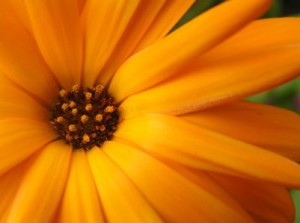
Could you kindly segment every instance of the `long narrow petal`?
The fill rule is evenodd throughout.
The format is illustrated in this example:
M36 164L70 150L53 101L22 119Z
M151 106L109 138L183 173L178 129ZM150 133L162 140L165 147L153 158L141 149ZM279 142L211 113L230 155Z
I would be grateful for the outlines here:
M36 120L40 120L47 121L49 114L45 107L44 107L34 99L35 98L28 95L28 94L16 86L9 78L4 75L0 75L0 119L15 118L19 117L23 118L27 118Z
M31 120L23 119L8 119L4 120L0 120L0 174L5 172L25 159L51 141L57 137L54 133L52 133L51 129L48 125L44 123Z
M79 83L80 79L82 63L82 37L80 27L80 19L79 15L78 2L74 0L50 0L46 1L32 0L26 1L26 2L34 34L39 48L47 63L63 87L69 88L76 83Z
M187 11L195 1L196 0L175 1L171 0L167 0L162 9L156 17L141 40L138 44L135 49L135 52L138 52L154 43L156 41L165 37L171 30L179 20Z
M108 222L120 223L125 221L134 223L137 222L146 222L157 223L162 221L155 211L131 181L113 161L106 156L104 152L94 147L87 155L95 181L106 216Z
M105 85L108 83L118 68L123 62L134 50L134 49L145 33L161 9L164 5L167 0L159 0L155 1L140 1L138 6L135 11L135 12L130 21L127 25L126 30L121 37L118 42L108 60L105 64L103 68L98 75L97 82L101 83Z
M84 36L85 44L85 52L84 58L85 58L83 71L84 77L84 83L89 86L93 85L101 69L111 54L133 15L138 5L139 0L121 0L105 1L91 0L86 3L84 16L85 38Z
M219 60L230 56L239 55L260 51L260 50L270 48L293 45L299 45L300 35L300 18L292 17L287 18L281 18L263 19L254 21L245 27L234 35L223 42L203 56L198 58L194 65L198 66L197 65L198 62L205 61Z
M26 170L28 166L29 161L24 161L26 162L23 162L11 169L6 173L0 176L0 192L1 196L0 203L0 211L1 209L0 216L0 222L7 222L6 220L8 216L10 208L16 195L16 193L22 181L24 173Z
M147 198L167 222L217 222L252 222L248 217L229 201L224 197L219 197L214 194L214 187L208 188L205 181L202 182L205 189L196 185L186 178L177 173L162 163L143 152L123 144L112 142L108 142L105 151L126 173L144 194ZM217 195L221 195L217 189Z
M26 173L18 190L7 220L7 223L20 222L27 222L30 218L30 222L49 222L53 216L59 203L65 184L68 175L68 171L72 148L62 142L58 141L50 144L39 153L36 154L32 164L27 170Z
M51 103L58 88L53 76L44 61L32 37L19 21L15 18L13 12L11 15L10 11L1 10L0 25L0 67L0 75L5 75L15 82L21 88L47 103Z
M197 56L205 52L227 38L243 26L260 15L265 11L270 2L269 0L257 0L247 1L242 3L238 0L227 1L207 12L175 31L165 38L145 50L140 52L126 61L123 65L117 72L111 82L110 89L118 101L122 100L132 94L150 87L171 76Z
M267 181L294 187L300 187L300 166L296 163L286 158L279 155L243 142L184 121L177 117L162 115L151 115L143 116L124 121L119 125L119 129L115 133L116 137L133 142L139 145L145 150L158 155L194 168L203 168L202 163L207 163L232 172L231 174L246 178L250 178L263 181ZM214 169L207 169L210 171L217 171Z
M231 194L227 192L226 188L224 188L215 180L211 177L212 173L208 173L204 171L198 169L188 168L175 162L165 159L160 157L159 159L163 162L165 163L175 171L197 185L198 186L204 190L212 194L220 200L225 203L232 208L242 213L250 218L252 218L236 200L234 196ZM220 175L219 173L218 176ZM221 175L224 176L226 175ZM246 216L244 217L247 218Z
M266 183L261 183L217 174L211 174L212 177L239 202L242 207L249 212L257 222L263 222L290 223L294 221L294 206L291 197L286 188Z
M111 56L101 71L98 77L98 82L105 84L109 81L123 62L126 59L135 52L137 52L152 44L156 41L164 37L195 0L175 1L171 0L158 0L156 1L140 1L139 5L127 28Z
M292 159L296 161L300 161L300 116L290 111L271 106L246 102L235 102L226 105L215 107L198 112L186 114L180 117L198 125L235 138L275 152Z
M133 116L143 113L155 112L176 114L180 114L198 110L248 96L276 86L298 76L300 71L299 56L300 58L300 38L298 45L286 45L274 48L269 48L253 53L232 56L222 60L211 61L203 64L193 71L183 71L182 74L157 86L128 98L121 106L124 110L124 115Z
M59 222L85 223L104 222L104 216L101 209L100 203L95 184L86 156L85 152L82 150L72 152L72 159L68 177L64 193L62 199L61 207L59 209L60 215Z

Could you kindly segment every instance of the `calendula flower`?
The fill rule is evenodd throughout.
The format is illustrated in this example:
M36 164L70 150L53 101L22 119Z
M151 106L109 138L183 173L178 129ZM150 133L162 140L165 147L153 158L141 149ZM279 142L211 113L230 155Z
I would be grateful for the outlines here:
M271 88L297 76L300 71L300 20L296 18L254 20L263 14L271 4L269 0L227 1L206 12L170 34L169 31L194 1L84 0L10 0L1 2L0 36L0 221L12 223L35 222L215 222L293 222L294 215L293 204L286 188L300 188L300 168L297 163L300 159L300 120L298 115L278 108L242 101L242 98Z

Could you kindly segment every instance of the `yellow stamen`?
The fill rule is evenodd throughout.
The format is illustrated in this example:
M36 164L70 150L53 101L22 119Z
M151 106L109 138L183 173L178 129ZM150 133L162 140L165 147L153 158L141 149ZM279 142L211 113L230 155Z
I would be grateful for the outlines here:
M71 123L68 127L69 131L74 132L77 130L76 125L72 124Z
M89 117L86 115L82 115L81 117L81 121L82 123L86 123L88 121Z
M104 86L99 84L99 86L98 84L95 88L95 92L100 93L103 91L104 87Z
M59 94L63 99L67 94L66 90L62 89L59 91Z
M104 89L104 86L102 85L97 85L95 88L95 93L94 97L97 98L99 97Z
M115 111L115 107L113 106L109 106L105 107L104 111L107 113L111 113Z
M102 118L103 120L103 115L101 114L97 114L95 117L95 121L100 122L101 122Z
M64 118L61 116L60 116L56 118L56 122L61 124L62 123L64 122Z
M78 91L79 93L80 86L77 84L72 86L72 91L77 93Z
M90 137L86 134L83 135L83 140L82 138L83 143L86 143L90 142Z
M74 117L78 112L78 109L77 108L73 108L71 112Z
M101 132L105 131L106 127L104 125L100 125L99 127L98 125L98 130L102 131Z
M74 101L70 101L69 103L69 107L72 108L73 108L77 105L76 104Z
M86 100L89 101L90 101L90 100L92 97L92 93L90 92L86 92L85 95Z
M87 104L85 107L86 112L87 111L91 111L93 107L92 108L92 104Z
M69 105L66 103L64 103L61 107L63 111L66 111L68 109Z

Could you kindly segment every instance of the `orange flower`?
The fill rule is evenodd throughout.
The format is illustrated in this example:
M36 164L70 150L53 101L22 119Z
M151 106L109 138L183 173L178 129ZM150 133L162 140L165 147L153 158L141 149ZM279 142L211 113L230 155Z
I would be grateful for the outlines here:
M176 22L192 4L193 0L177 1L150 1L128 0L124 1L78 0L11 0L0 2L0 86L0 222L18 223L29 222L226 222L293 222L294 215L293 204L286 188L300 188L300 166L295 162L300 161L300 117L294 113L273 107L241 101L244 97L263 91L297 77L300 71L300 19L294 18L272 19L253 21L265 12L270 4L270 0L228 1L203 14L177 30L167 35Z

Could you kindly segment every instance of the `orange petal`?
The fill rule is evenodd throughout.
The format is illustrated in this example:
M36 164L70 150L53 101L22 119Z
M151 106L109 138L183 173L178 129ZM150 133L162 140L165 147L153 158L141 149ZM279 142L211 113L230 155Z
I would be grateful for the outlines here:
M32 120L22 119L8 119L4 120L0 120L0 174L2 174L22 161L51 141L57 137L52 131L49 125L44 123Z
M4 75L0 75L0 119L14 118L18 117L19 118L24 118L35 119L41 121L48 121L49 117L49 111L44 107L33 97L29 96L27 92L23 91L14 84L9 78Z
M36 154L32 164L28 167L25 175L19 188L9 214L7 222L11 223L14 222L49 222L56 210L60 200L65 184L68 175L68 171L71 154L71 148L63 142L57 141L45 147L41 152Z
M206 166L207 170L212 171L219 171L226 170L233 175L281 184L293 187L300 187L300 166L296 163L286 158L279 155L243 142L184 121L179 118L165 115L148 115L123 121L114 135L118 137L141 146L144 150L194 168L203 168L206 163L217 167L220 169L211 169Z
M105 153L97 148L93 148L87 155L95 181L106 216L107 222L124 222L124 220L131 223L140 222L150 222L152 223L163 222L132 182L110 158L105 155ZM106 143L103 147L107 147Z
M186 114L181 117L200 126L235 138L275 152L292 159L296 161L300 161L300 116L292 112L271 106L246 102L235 102L225 105L216 107L193 113Z
M155 42L156 41L165 37L171 30L180 19L187 11L195 1L195 0L176 1L168 0L167 0L164 6L154 20L141 40L138 44L135 49L135 53L149 46Z
M197 169L188 168L184 166L171 161L166 159L162 159L162 161L172 168L172 169L200 187L204 190L213 192L212 194L223 202L232 207L251 218L249 214L245 211L241 204L236 201L235 197L231 194L227 192L226 187L224 187L211 177L212 173L208 173L204 171ZM221 175L213 174L219 176L224 176L226 175ZM239 178L233 178L236 179L241 179Z
M14 82L21 88L38 98L38 99L48 103L52 102L53 98L57 91L57 85L51 73L40 54L38 49L28 30L15 18L15 14L5 10L5 6L1 13L0 22L0 43L1 41L0 50L0 75L5 75Z
M286 189L282 187L266 183L255 182L227 176L222 175L212 174L211 176L226 190L239 202L242 207L249 212L257 222L263 222L290 223L294 221L294 205L290 195Z
M118 68L134 51L137 52L150 45L159 39L163 38L175 24L184 13L190 6L194 0L176 1L158 0L156 1L140 1L139 5L135 13L127 27L122 37L119 41L113 53L101 71L98 77L98 82L105 84L108 82L115 73Z
M9 0L11 1L1 1L0 4L1 10L4 12L9 12L12 17L14 17L21 26L29 32L33 32L32 31L31 25L28 13L26 9L26 5L25 1L13 0Z
M65 189L62 199L61 207L59 209L60 215L59 222L85 223L104 222L104 217L101 208L96 188L85 153L82 149L77 151L73 151L72 155L72 159L68 177Z
M91 0L86 3L83 22L84 24L85 30L85 52L84 59L85 57L83 72L85 85L90 86L94 84L98 74L116 46L118 41L126 28L138 5L139 0L131 0L105 1Z
M83 10L85 6L86 2L86 0L77 0L78 2L78 6L80 14Z
M205 181L203 182L205 190L162 163L143 152L120 143L112 142L108 142L105 148L105 152L111 157L139 188L147 199L151 203L167 222L233 222L252 222L250 218L240 209L233 205L231 201L226 199L227 196L223 197L219 197L214 194L214 187L208 188ZM218 190L217 195L221 195Z
M130 21L127 25L126 30L120 38L118 42L108 60L101 71L98 77L97 82L101 83L105 85L108 83L122 62L130 55L149 27L167 0L158 0L156 1L140 1L138 6L135 11L135 12Z
M74 0L58 0L42 1L30 0L26 2L35 38L42 54L45 60L63 87L69 89L76 83L79 83L80 79L82 63L82 37L80 27L79 9L78 2Z
M7 217L9 213L10 208L13 201L15 199L16 193L23 178L24 173L28 166L28 160L26 163L26 161L13 168L6 173L0 176L0 192L1 196L0 203L0 211L1 209L0 216L0 222L7 222Z
M223 42L213 49L206 54L199 58L194 65L201 61L213 61L223 59L227 57L232 56L241 55L260 51L263 49L280 47L285 46L299 45L300 37L300 18L294 18L290 17L288 18L281 18L263 19L254 21L242 29L237 33Z
M157 86L128 98L121 106L124 116L130 117L145 113L154 112L177 114L187 113L248 96L260 92L278 85L298 76L300 69L299 59L300 55L300 44L296 45L289 45L273 48L269 48L253 53L237 55L220 60L208 62L191 71L183 71L182 74Z
M227 1L203 14L197 18L178 29L162 40L157 42L150 47L140 52L126 61L117 72L113 78L109 90L113 92L114 96L118 101L122 100L132 94L148 88L166 79L176 73L179 69L184 67L189 62L197 56L205 52L227 38L247 23L260 15L266 10L270 2L269 0L255 0L243 2L243 4L237 0Z

